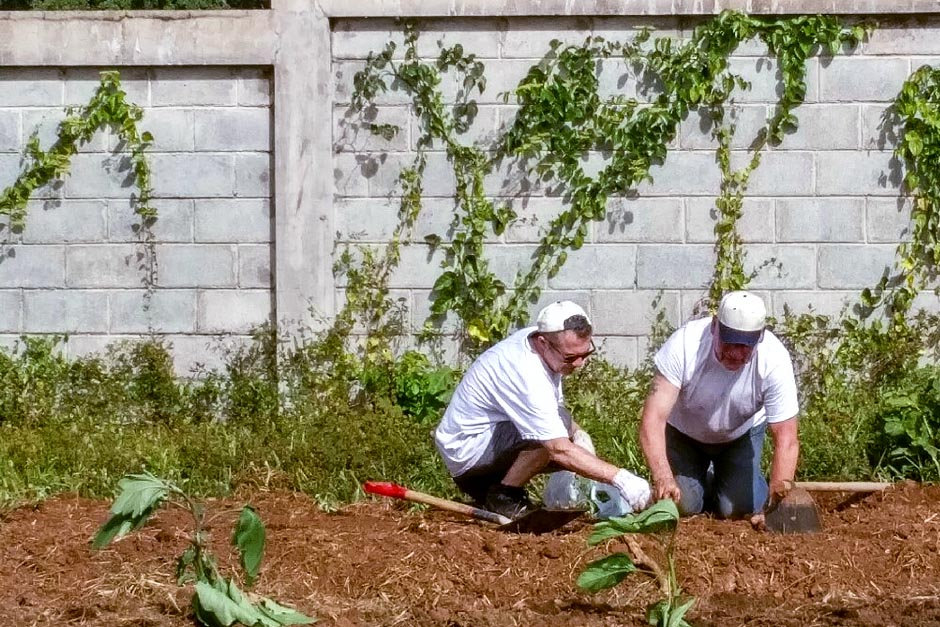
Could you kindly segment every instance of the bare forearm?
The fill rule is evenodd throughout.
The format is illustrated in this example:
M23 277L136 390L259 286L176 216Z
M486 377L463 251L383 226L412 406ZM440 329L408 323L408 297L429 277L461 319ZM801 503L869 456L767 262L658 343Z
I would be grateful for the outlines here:
M673 474L671 470L666 452L665 435L665 421L656 416L649 415L644 411L639 437L641 447L654 482L673 478Z
M770 428L774 441L774 454L771 466L770 481L773 486L779 486L781 481L790 481L794 479L799 456L798 421L796 417L783 422L770 424Z
M619 468L576 445L554 445L548 447L551 461L564 468L587 478L606 483L610 483Z
M679 389L668 381L662 374L657 372L654 376L649 394L644 404L639 435L640 444L652 476L654 489L654 495L656 499L669 498L676 499L680 498L680 493L668 460L666 442L666 427L668 419L679 393Z
M795 477L795 473L799 455L799 442L795 439L775 447L770 475L771 484L782 481L792 481Z

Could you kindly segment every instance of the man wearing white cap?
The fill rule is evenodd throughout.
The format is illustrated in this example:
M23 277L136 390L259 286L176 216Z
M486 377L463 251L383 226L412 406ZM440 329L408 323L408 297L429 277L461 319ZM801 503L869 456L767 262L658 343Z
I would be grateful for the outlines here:
M532 508L523 486L539 472L566 469L591 479L614 485L631 509L641 509L649 503L650 487L646 481L597 457L588 435L576 425L563 405L561 379L583 365L595 349L592 338L592 326L584 310L572 301L555 301L541 310L534 326L521 329L484 352L471 366L459 384L435 434L435 443L458 487L481 507L512 518L520 517Z
M765 432L769 427L775 444L769 483L770 498L775 501L786 495L785 481L793 481L799 452L797 429L798 401L792 363L786 347L765 327L766 311L762 298L745 290L726 293L715 316L689 322L676 331L654 356L656 371L642 414L640 442L652 474L654 497L675 499L683 515L711 511L724 518L760 516L768 502L768 485L761 473L760 464Z

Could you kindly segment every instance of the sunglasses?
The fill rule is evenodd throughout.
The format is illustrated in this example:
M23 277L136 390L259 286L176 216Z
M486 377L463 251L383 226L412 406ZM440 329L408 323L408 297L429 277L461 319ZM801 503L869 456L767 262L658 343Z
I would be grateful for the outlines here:
M584 353L570 355L564 353L556 346L553 343L543 336L543 338L548 345L559 355L564 363L571 364L579 360L586 359L596 352L596 347L592 339L590 340L591 348L590 350Z

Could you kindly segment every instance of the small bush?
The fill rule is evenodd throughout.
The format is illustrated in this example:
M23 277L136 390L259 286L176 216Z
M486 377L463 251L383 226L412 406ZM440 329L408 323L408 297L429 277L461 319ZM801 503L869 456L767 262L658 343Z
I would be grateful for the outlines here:
M407 351L400 358L366 366L362 371L361 380L365 392L371 395L382 394L389 396L403 413L423 425L432 426L438 422L446 408L456 386L458 378L456 370L442 366L434 367L427 356L417 351Z
M800 473L803 478L834 479L862 479L911 476L911 467L897 464L898 457L891 452L898 444L886 415L900 410L900 405L888 406L904 398L902 404L916 398L920 411L930 412L930 400L924 394L930 387L923 383L940 371L936 366L925 363L924 359L936 344L937 316L922 312L905 321L864 320L848 315L835 318L806 314L796 316L788 312L780 322L777 333L788 347L793 357L801 400L801 452ZM926 448L911 459L924 470ZM903 412L910 418L910 407Z
M869 450L873 463L884 471L890 478L910 478L922 481L940 481L940 368L920 368L902 385L889 390L883 395L881 409L872 421L872 437L869 444Z

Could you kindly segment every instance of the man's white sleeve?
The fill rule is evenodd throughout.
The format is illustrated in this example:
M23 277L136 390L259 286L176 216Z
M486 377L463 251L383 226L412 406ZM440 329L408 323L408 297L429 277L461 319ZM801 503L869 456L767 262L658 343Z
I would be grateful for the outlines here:
M775 423L785 421L797 415L799 408L797 391L792 364L789 355L785 354L784 358L780 359L776 367L771 371L766 383L766 388L763 405L768 423Z
M682 388L684 358L684 350L682 334L685 332L683 327L672 334L654 356L654 363L658 372L677 388Z

